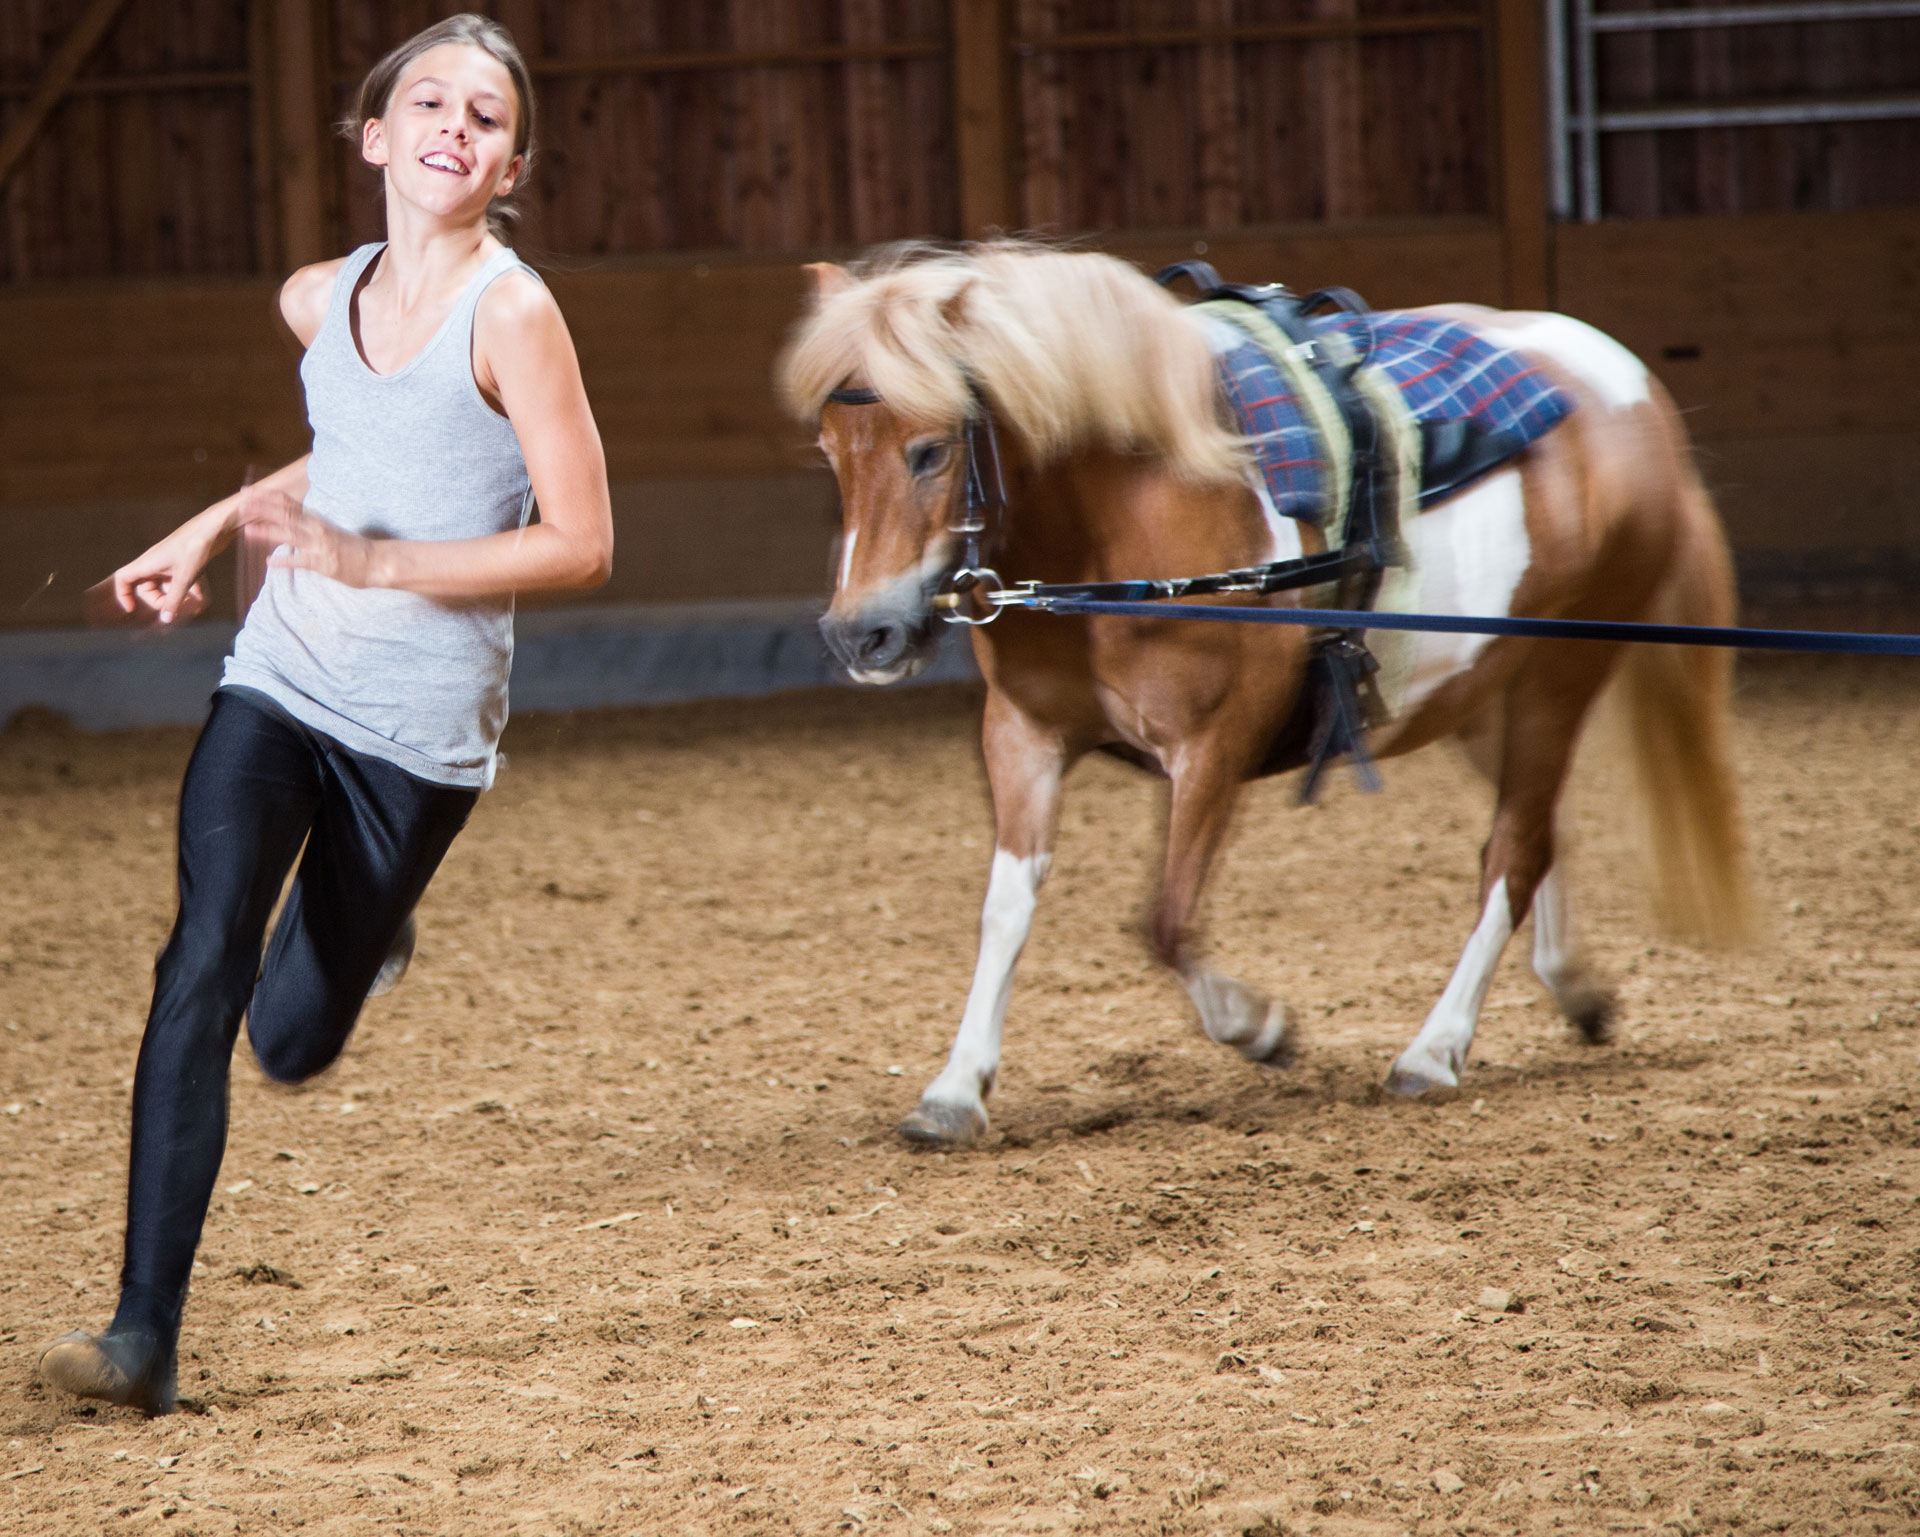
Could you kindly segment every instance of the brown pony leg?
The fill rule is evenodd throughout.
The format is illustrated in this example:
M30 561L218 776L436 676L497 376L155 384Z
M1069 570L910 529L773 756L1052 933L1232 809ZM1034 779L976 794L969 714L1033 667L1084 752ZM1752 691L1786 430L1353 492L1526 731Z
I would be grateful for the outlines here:
M1537 976L1553 997L1564 1016L1590 1044L1602 1044L1610 1039L1616 999L1611 985L1595 973L1581 948L1568 905L1556 822L1553 832L1553 859L1537 885L1532 899L1533 937L1532 965ZM1505 724L1501 706L1483 712L1460 730L1458 738L1469 762L1492 786L1499 786Z
M981 921L981 936L975 973L961 1022L944 1069L925 1089L917 1107L899 1126L908 1141L935 1147L963 1145L983 1135L989 1124L985 1101L994 1086L1001 1055L1002 1031L1015 970L1049 866L1063 775L1073 757L1060 734L1025 715L998 690L990 690L983 719L983 745L996 818L996 845Z
M1284 1066L1292 1060L1297 1042L1287 1010L1241 982L1206 968L1195 953L1194 919L1214 860L1228 828L1245 766L1217 744L1190 741L1174 758L1163 880L1151 928L1151 942L1160 960L1178 973L1199 1014L1204 1033L1216 1043L1233 1047L1249 1060Z
M1504 700L1497 801L1491 834L1483 853L1482 914L1448 984L1414 1040L1396 1061L1386 1083L1392 1092L1409 1095L1458 1086L1485 995L1504 948L1553 867L1556 808L1579 733L1591 705L1617 659L1619 648L1579 642L1539 642L1508 686ZM1558 901L1558 886L1548 886L1549 901Z

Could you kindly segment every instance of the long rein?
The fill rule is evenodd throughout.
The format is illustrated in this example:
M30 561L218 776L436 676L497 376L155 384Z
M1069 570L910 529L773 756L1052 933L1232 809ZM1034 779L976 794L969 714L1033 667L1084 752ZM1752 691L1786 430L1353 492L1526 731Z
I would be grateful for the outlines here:
M947 622L986 625L1012 607L1050 614L1274 624L1329 630L1383 630L1682 645L1790 652L1920 656L1920 635L1656 624L1641 622L1431 614L1347 609L1220 606L1173 600L1225 593L1269 594L1320 585L1372 569L1378 558L1371 549L1330 552L1185 578L1054 584L1025 581L1007 586L982 557L989 514L1005 515L1007 497L992 415L975 389L975 407L963 425L964 484L959 513L947 529L962 540L961 557L932 601ZM828 400L843 405L878 405L882 397L871 388L845 386L829 391ZM970 601L986 605L984 614L966 612Z

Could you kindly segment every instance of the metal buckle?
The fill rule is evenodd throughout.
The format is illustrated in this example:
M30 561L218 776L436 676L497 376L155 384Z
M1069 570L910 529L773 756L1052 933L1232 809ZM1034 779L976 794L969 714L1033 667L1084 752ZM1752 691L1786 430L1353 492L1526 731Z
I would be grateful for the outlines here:
M989 567L963 567L955 571L949 579L947 589L932 598L931 605L949 623L983 626L997 620L1005 605L994 602L997 595L1008 590L997 572ZM983 588L979 595L986 606L986 612L980 617L961 611L967 595Z

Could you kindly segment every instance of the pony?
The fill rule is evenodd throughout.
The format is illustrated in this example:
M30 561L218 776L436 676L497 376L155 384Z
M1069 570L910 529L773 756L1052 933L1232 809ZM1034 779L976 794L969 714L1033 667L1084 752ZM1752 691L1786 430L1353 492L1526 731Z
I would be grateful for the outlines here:
M843 522L823 640L854 681L880 686L916 674L934 652L938 599L961 558L956 518L981 424L992 425L1005 495L991 563L1011 577L1052 583L1190 576L1313 553L1325 546L1315 526L1275 516L1250 475L1246 442L1225 418L1214 344L1197 313L1122 259L1003 239L967 247L884 249L856 268L812 264L812 302L777 366L786 406L810 425L838 482ZM1014 609L970 632L986 691L981 732L996 831L972 981L949 1056L899 1130L919 1145L962 1146L986 1132L1013 976L1049 866L1064 773L1086 752L1106 749L1166 777L1169 797L1159 888L1147 928L1153 951L1185 987L1205 1036L1256 1063L1289 1064L1298 1035L1286 1006L1207 965L1195 915L1242 783L1302 762L1294 720L1309 659L1309 636L1292 626L1042 614ZM1530 912L1535 973L1587 1042L1610 1039L1614 993L1578 947L1556 846L1556 808L1581 729L1604 686L1617 678L1648 827L1656 911L1672 931L1713 944L1737 941L1749 922L1742 828L1729 748L1731 658L1720 650L1428 633L1408 639L1398 711L1368 734L1380 759L1453 737L1496 789L1476 919L1449 981L1385 1081L1400 1096L1457 1089L1495 964ZM1400 533L1424 610L1729 626L1735 606L1731 555L1672 400L1630 350L1567 315L1437 306L1548 373L1575 408L1516 458L1409 521Z

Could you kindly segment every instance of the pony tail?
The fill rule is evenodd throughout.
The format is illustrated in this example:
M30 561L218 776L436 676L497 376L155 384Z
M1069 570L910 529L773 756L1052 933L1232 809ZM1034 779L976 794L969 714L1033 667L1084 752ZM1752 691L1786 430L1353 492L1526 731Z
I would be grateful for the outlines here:
M1737 782L1731 752L1732 653L1720 649L1636 644L1626 647L1620 674L1620 691L1642 814L1656 918L1677 936L1714 947L1733 947L1751 938L1754 919ZM1654 623L1729 626L1736 622L1731 558L1706 493L1689 466L1673 563L1648 619Z

